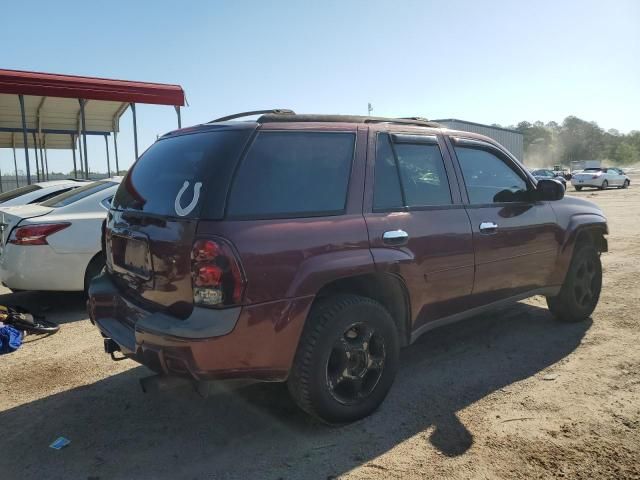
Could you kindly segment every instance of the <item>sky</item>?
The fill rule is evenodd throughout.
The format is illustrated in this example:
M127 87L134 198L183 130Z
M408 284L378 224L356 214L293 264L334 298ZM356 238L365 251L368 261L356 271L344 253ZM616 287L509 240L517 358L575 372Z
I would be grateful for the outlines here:
M171 1L113 0L106 2L33 0L29 2L5 2L0 10L0 68L27 70L180 84L185 90L189 106L183 110L183 127L204 122L231 113L266 108L290 108L299 113L367 114L367 103L372 103L374 116L422 116L430 119L455 118L490 124L512 125L524 120L561 121L570 114L624 132L640 129L640 0L497 1L355 0L296 1L288 0ZM160 135L177 127L173 107L139 105L137 111L140 151L146 149ZM121 169L134 161L131 114L122 116L118 138ZM92 170L106 171L103 138L89 139L89 159ZM50 170L68 172L72 167L71 152L52 152L49 156ZM0 170L11 170L13 159L7 150L0 151Z

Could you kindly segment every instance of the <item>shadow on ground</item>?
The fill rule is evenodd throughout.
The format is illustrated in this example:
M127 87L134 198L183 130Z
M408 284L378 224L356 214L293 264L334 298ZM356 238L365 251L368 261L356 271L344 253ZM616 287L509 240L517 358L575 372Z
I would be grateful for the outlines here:
M45 292L33 291L22 291L13 293L4 293L0 294L0 305L19 306L24 308L38 315L44 315L47 319L60 324L69 323L88 318L86 307L86 300L81 292L57 292L49 291Z
M424 437L424 448L436 448L446 456L462 455L474 442L473 434L457 417L456 412L492 393L515 382L533 375L560 360L576 349L591 323L561 324L553 322L547 310L526 304L518 304L510 308L431 332L404 351L400 372L391 393L379 411L365 420L340 428L325 427L310 420L291 403L282 384L259 384L233 390L219 384L209 399L202 399L189 391L176 391L146 396L140 392L137 379L150 373L144 367L138 367L99 382L51 396L1 413L0 462L4 478L324 478L343 473L370 461L407 439L428 429L431 434ZM72 445L59 452L47 447L60 434L70 439Z

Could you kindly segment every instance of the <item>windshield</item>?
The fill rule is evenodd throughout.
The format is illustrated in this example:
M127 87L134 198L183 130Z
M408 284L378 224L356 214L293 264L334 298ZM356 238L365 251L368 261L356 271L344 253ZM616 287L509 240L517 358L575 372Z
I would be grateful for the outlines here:
M8 201L18 197L25 194L33 192L42 188L41 186L37 185L28 185L0 194L0 203Z
M42 206L57 208L66 206L107 188L115 184L114 182L108 181L96 181L98 182L93 182L81 187L67 191L59 195L57 195L41 203Z
M602 171L602 169L600 168L587 168L583 170L586 172L593 172Z

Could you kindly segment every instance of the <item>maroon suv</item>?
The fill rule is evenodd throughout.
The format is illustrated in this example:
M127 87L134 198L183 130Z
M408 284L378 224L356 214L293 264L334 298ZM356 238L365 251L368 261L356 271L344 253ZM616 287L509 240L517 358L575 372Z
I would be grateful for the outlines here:
M306 411L330 423L348 422L370 414L384 400L398 368L400 348L432 329L532 295L546 295L550 312L560 320L577 321L589 317L598 302L602 277L600 253L607 250L607 223L600 209L588 201L564 196L564 187L555 180L535 180L509 152L491 139L473 133L448 130L426 120L344 116L298 115L288 111L272 111L253 121L228 121L230 117L165 134L134 163L118 190L105 225L106 272L92 281L89 300L90 316L103 335L108 353L118 351L165 376L187 377L196 381L236 378L286 382L294 399Z

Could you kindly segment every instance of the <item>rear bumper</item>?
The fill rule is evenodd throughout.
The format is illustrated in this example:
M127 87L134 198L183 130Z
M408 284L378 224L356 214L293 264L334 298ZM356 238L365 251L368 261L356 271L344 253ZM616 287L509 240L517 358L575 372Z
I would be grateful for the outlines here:
M143 310L122 296L107 274L102 274L91 283L88 303L90 319L98 328L104 337L113 339L119 346L123 354L147 366L158 373L186 376L199 380L219 378L250 378L260 380L285 380L290 369L307 313L314 297L302 297L222 310L196 308L188 319L183 320L164 313L153 313Z
M582 181L573 178L571 182L574 187L598 187L598 188L602 186L604 179L586 179Z

